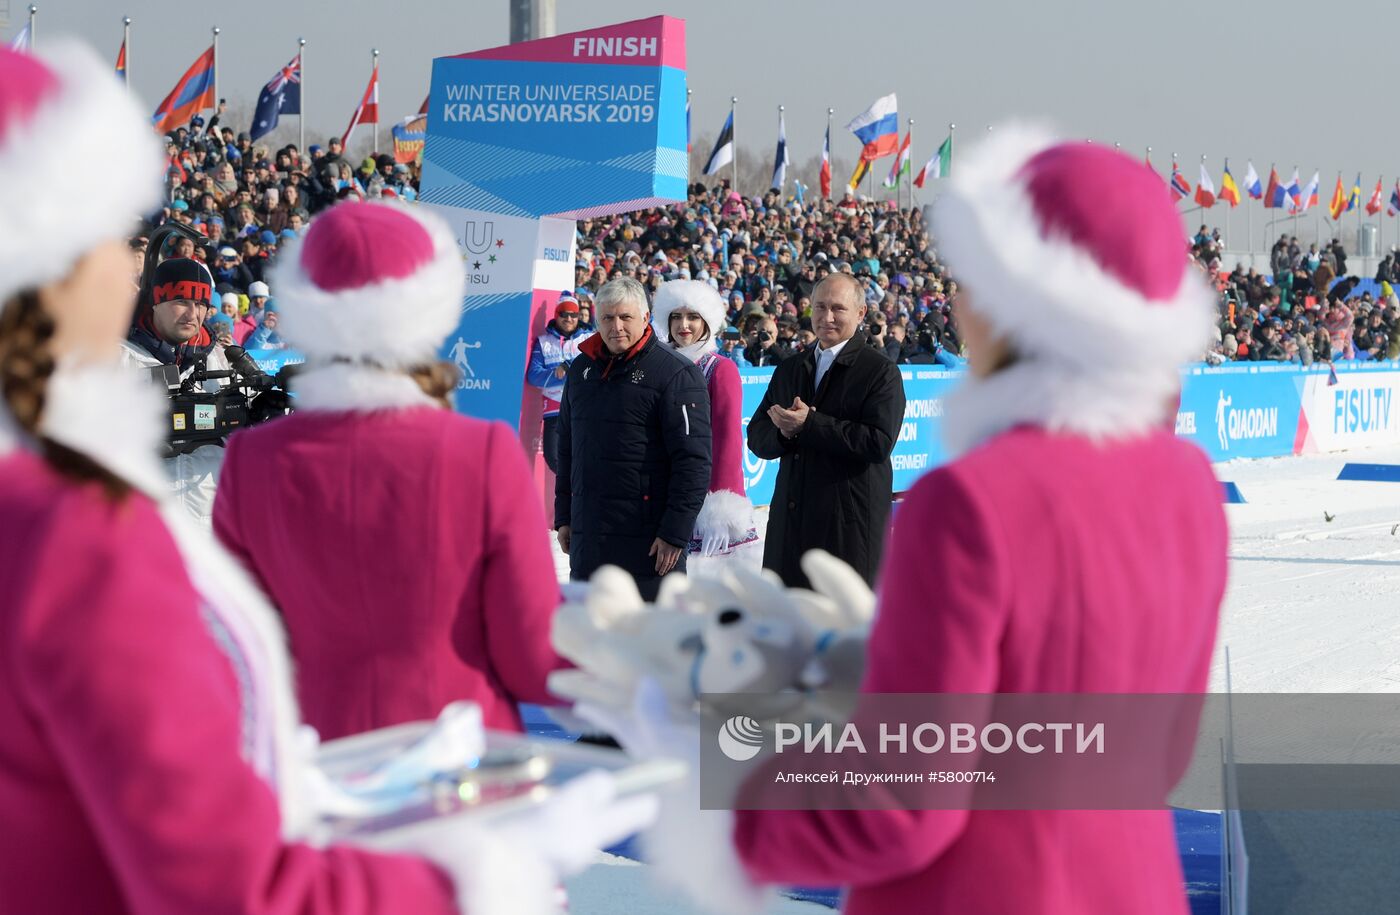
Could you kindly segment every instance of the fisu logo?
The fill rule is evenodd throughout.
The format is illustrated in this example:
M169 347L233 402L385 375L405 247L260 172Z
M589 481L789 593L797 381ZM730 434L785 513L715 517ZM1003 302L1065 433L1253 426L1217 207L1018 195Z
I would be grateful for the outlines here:
M467 250L474 254L486 254L495 240L494 231L494 224L491 220L479 224L474 220L465 221L462 243Z

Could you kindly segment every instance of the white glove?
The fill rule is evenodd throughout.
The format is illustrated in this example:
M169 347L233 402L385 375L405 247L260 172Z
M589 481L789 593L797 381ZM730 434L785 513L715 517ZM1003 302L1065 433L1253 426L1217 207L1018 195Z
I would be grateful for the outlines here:
M417 825L409 836L382 849L421 855L440 866L454 882L459 910L470 915L561 915L559 887L563 878L582 870L594 860L598 851L650 826L657 816L658 798L648 793L617 801L611 775L594 771L569 783L539 804L506 822L490 824L464 817L447 817Z
M683 891L700 910L728 915L758 915L771 900L771 892L751 882L732 845L734 814L729 810L700 810L699 760L700 756L700 732L698 715L676 713L658 682L646 677L639 683L631 711L582 703L575 706L576 714L614 736L632 756L646 760L660 758L680 759L692 767L686 783L662 794L659 824L643 836L643 848L655 876L664 883Z
M692 772L697 771L700 754L700 732L698 716L678 717L659 682L650 677L644 677L638 684L631 711L582 702L574 706L574 713L615 738L630 755L641 760L664 758L679 759L692 767Z
M729 538L727 530L721 528L707 531L702 538L701 554L708 557L723 553L729 547Z
M561 878L580 872L594 861L599 851L649 827L656 819L659 805L655 794L643 794L617 799L614 779L606 772L594 771L571 781L542 804L499 827L500 838L537 855Z

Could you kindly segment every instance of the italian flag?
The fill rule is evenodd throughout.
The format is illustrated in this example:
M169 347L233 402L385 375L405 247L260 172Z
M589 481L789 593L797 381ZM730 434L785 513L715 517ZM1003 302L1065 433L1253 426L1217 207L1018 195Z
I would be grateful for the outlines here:
M885 188L896 188L902 175L907 175L910 170L910 151L911 135L907 132L904 138L896 160L883 184Z
M952 145L953 140L951 134L922 168L914 180L914 186L922 188L927 178L937 178L949 176L951 169Z

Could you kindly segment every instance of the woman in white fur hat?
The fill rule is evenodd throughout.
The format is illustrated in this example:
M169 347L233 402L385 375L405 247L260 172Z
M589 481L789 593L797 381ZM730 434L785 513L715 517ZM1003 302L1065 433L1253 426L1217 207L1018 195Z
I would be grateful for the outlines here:
M657 337L697 364L707 381L711 405L712 465L709 491L696 521L695 531L689 546L688 572L703 572L707 561L717 558L762 561L758 535L753 522L753 509L745 493L743 458L745 447L742 426L742 385L734 362L717 354L717 334L725 325L725 305L717 291L703 281L677 280L663 284L654 298L652 313L653 330Z

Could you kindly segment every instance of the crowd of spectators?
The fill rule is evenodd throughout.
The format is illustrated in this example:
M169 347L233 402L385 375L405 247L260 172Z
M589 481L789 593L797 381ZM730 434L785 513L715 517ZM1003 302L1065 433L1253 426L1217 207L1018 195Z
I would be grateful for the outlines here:
M688 277L712 282L729 303L728 327L716 330L722 354L744 366L766 366L815 345L808 315L812 286L830 272L845 271L861 279L869 307L866 340L896 362L959 365L961 348L949 305L957 288L931 254L921 212L865 199L785 201L775 192L747 199L724 184L711 188L696 183L684 205L579 222L576 285L585 327L591 322L591 297L605 281L619 275L634 276L652 292L665 280ZM336 137L302 152L294 144L272 149L221 123L222 109L205 122L200 116L167 136L167 201L149 228L171 221L187 224L208 240L203 246L181 239L173 255L195 257L210 266L219 294L208 323L213 337L255 348L277 348L275 290L267 289L267 268L282 246L300 234L314 214L345 198L415 200L420 168L383 154L351 163ZM132 241L138 258L145 254L145 236Z
M957 284L937 260L920 210L849 195L840 200L786 198L774 191L747 199L724 183L692 186L684 204L579 222L575 284L584 327L591 326L592 296L606 281L620 275L635 277L652 293L667 279L691 278L714 284L729 305L726 327L715 330L722 354L743 366L769 366L815 345L809 317L812 286L829 272L847 272L861 280L869 308L865 339L894 362L956 367L964 361L951 307ZM171 220L191 226L208 241L201 246L182 239L175 254L196 257L210 266L219 294L208 323L214 338L260 349L280 347L274 290L267 288L266 269L281 247L300 234L314 214L346 198L412 201L417 197L419 167L384 154L350 162L337 137L301 152L294 144L272 149L221 123L222 109L205 122L199 117L167 136L167 201L150 228ZM1190 241L1190 254L1220 294L1216 338L1202 358L1211 365L1231 361L1320 362L1400 358L1400 252L1384 257L1375 277L1377 293L1354 294L1360 279L1347 273L1347 254L1339 241L1304 248L1294 236L1282 235L1270 253L1269 273L1239 265L1226 272L1220 235L1204 226ZM143 236L132 241L138 257L145 253Z
M311 144L304 153L293 144L274 149L220 123L225 112L223 106L207 120L199 116L166 136L166 203L149 221L149 231L169 222L185 224L206 240L201 244L178 236L164 256L192 257L206 264L215 279L217 295L207 323L215 340L238 343L248 348L275 349L283 345L278 333L275 298L267 284L267 270L280 248L299 235L315 214L344 199L415 200L417 195L418 166L382 153L354 163L347 158L339 138L331 138L324 146ZM145 256L149 235L138 235L131 242L138 265Z
M1228 273L1220 266L1223 249L1218 231L1208 232L1204 225L1192 240L1192 255L1219 293L1220 317L1205 362L1216 365L1231 361L1263 361L1309 365L1318 362L1393 360L1400 356L1400 300L1395 291L1400 285L1400 256L1388 253L1380 263L1374 279L1375 290L1358 291L1362 278L1347 272L1348 256L1340 240L1334 239L1320 249L1316 243L1304 249L1296 236L1282 235L1271 248L1268 274L1238 264Z
M722 182L719 186L692 185L685 205L579 222L576 292L584 302L604 283L619 274L634 277L651 291L669 279L696 279L714 284L728 305L728 325L719 333L721 353L744 366L768 366L816 345L809 318L813 285L831 272L846 272L860 279L868 310L865 340L897 363L961 365L961 344L950 311L956 285L933 256L921 211L865 199L799 201L771 192L748 200Z

